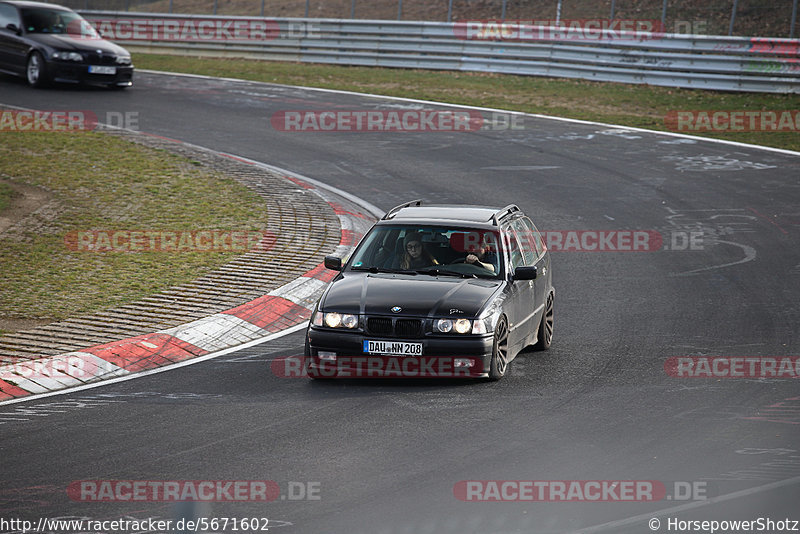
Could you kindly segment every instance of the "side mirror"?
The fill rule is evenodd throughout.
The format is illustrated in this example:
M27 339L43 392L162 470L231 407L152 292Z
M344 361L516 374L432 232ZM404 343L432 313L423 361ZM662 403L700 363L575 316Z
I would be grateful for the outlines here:
M324 266L328 269L336 271L342 271L342 261L340 257L334 256L326 256L324 259Z
M21 35L21 29L17 25L13 23L10 23L6 25L6 29L18 35Z
M535 280L538 275L538 270L536 266L522 266L518 267L514 270L513 277L514 281L521 280Z

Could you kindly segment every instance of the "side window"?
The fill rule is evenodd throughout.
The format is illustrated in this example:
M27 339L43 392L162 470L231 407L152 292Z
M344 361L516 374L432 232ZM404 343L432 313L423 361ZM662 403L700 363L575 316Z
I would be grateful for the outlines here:
M512 227L520 245L520 251L523 257L524 265L533 265L538 257L538 253L536 247L534 237L532 232L523 221L523 219L516 219L511 224Z
M520 220L522 220L530 237L531 245L535 251L535 254L537 258L543 254L546 249L543 239L540 233L533 223L527 216Z
M523 255L518 241L516 235L511 226L507 226L503 232L503 240L509 256L511 269L515 269L517 267L525 265Z
M8 24L14 24L18 27L20 26L19 19L16 8L12 5L0 3L0 29L6 29Z

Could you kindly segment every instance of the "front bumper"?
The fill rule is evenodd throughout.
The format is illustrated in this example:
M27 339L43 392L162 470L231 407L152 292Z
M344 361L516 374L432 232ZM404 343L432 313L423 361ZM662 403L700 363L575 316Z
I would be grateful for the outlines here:
M132 65L122 66L115 66L116 74L97 74L89 73L89 65L85 64L64 62L60 61L49 61L47 64L47 71L52 81L63 83L82 83L92 85L101 85L113 87L124 87L131 86L134 68Z
M308 331L309 352L306 364L309 375L320 377L359 378L392 377L468 378L487 377L491 362L494 335L429 335L416 339L401 339L367 335L362 332L348 332L311 327ZM368 354L363 352L364 339L393 342L402 341L422 343L422 354L418 356L401 356ZM335 360L319 358L321 352L335 355Z

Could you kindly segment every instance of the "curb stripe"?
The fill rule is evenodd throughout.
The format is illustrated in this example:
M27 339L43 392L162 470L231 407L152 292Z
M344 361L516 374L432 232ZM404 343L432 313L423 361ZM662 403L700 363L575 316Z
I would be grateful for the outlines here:
M11 384L3 380L0 380L0 400L4 400L28 395L31 393L21 388L16 385Z
M56 391L157 368L231 348L297 326L308 320L318 297L337 272L326 269L321 263L296 279L245 304L176 327L37 360L24 361L0 367L0 378L8 378L13 384L0 379L0 401ZM341 229L340 242L333 251L335 255L346 257L364 234L360 231L374 219L374 215L350 211L332 199L333 195L322 187L282 172L281 176L302 188L312 190L329 205L337 215ZM246 163L256 163L230 154L216 153ZM15 366L17 370L34 369L29 376L19 375ZM41 372L43 365L50 372Z
M266 295L224 313L229 313L271 333L280 330L280 326L297 324L309 318L311 314L309 309L282 297L271 295Z

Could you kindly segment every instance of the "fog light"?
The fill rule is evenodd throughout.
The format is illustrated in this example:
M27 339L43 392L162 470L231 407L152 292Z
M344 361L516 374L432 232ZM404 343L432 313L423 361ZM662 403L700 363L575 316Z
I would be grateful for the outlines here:
M457 368L465 368L463 367L470 368L475 365L475 361L470 358L455 358L454 361L454 367Z
M334 361L334 363L337 359L337 356L335 352L325 351L318 351L317 356L318 356L320 360L330 361Z

